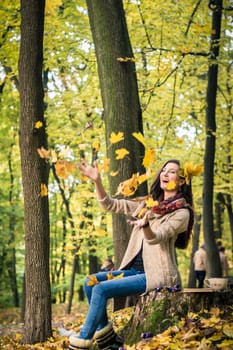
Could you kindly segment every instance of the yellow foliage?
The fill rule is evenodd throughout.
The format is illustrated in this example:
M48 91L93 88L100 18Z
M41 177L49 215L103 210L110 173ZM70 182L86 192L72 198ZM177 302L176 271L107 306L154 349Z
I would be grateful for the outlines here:
M151 208L158 205L159 202L156 200L157 201L153 200L153 199L150 195L147 200L146 198L146 202L145 200L146 204L147 209L148 208Z
M92 147L97 153L100 149L100 144L99 140L95 140L92 144Z

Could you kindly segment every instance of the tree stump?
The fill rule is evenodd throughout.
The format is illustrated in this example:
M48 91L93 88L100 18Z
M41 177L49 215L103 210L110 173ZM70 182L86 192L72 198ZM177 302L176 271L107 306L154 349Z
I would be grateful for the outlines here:
M217 292L209 288L192 288L190 289L184 289L179 292L151 292L144 296L138 297L138 301L135 306L135 310L134 315L124 331L126 343L130 345L140 340L142 333L150 332L153 336L164 331L164 330L173 325L183 317L184 317L190 312L194 312L196 313L204 309L209 310L213 307L217 307L221 309L225 306L233 304L233 290Z

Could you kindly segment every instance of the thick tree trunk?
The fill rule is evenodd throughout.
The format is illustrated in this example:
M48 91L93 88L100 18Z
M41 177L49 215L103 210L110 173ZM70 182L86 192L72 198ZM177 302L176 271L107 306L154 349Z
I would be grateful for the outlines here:
M104 118L106 129L106 139L108 156L111 160L111 170L119 171L117 176L110 178L110 190L111 194L115 194L117 187L121 181L131 177L133 173L144 172L142 165L144 150L141 144L132 137L133 132L142 132L142 117L138 94L138 89L132 50L129 38L122 1L108 0L87 0L88 13L96 51L98 69L104 112ZM124 216L118 215L113 215L113 226L114 248L115 255L114 259L117 267L121 260L128 242L129 235L131 230L126 223ZM110 146L109 139L111 132L119 133L120 131L124 133L125 139L118 144ZM119 162L116 158L115 150L118 148L125 148L130 152L129 156ZM140 190L140 194L145 194L147 189L145 184Z
M37 149L41 147L47 148L47 139L45 129L42 76L43 48L44 1L28 0L21 0L21 39L19 65L20 95L20 133L19 137L21 158L21 164L23 188L24 199L25 247L25 282L26 290L25 313L25 330L23 342L32 344L40 341L44 341L52 335L51 320L51 302L50 287L49 264L49 219L48 198L46 191L48 184L48 166L45 161L38 156Z

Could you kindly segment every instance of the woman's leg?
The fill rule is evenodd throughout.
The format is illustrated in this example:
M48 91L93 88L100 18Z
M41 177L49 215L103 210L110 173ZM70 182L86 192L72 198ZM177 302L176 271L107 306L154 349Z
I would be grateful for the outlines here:
M105 280L101 281L97 284L96 284L91 288L91 292L90 305L84 325L81 329L79 337L83 339L92 339L94 334L97 329L103 328L107 325L108 321L106 313L106 307L108 299L114 297L122 297L142 293L146 290L146 281L145 274L137 271L133 269L129 270L121 271L121 273L125 274L121 277L119 271L113 271L112 275L118 276L118 278L106 280L107 275L105 276ZM100 274L96 274L97 277Z

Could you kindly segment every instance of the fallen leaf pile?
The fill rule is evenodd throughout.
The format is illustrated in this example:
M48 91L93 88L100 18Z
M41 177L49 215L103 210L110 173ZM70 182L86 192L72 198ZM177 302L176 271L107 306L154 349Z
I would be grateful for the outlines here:
M216 307L209 310L204 310L198 313L189 313L186 317L182 319L175 325L170 327L162 333L153 336L149 331L142 334L142 339L137 343L130 346L126 344L120 349L125 350L179 350L183 349L208 350L213 350L217 349L228 350L233 349L233 307L229 306L222 310ZM0 349L9 350L62 350L68 348L68 337L60 336L58 330L59 319L57 322L53 328L53 336L45 342L32 345L25 345L21 344L22 334L18 333L11 333L7 335L0 335ZM128 322L133 314L133 307L120 310L116 312L110 312L110 316L113 321L114 327L117 331L121 331ZM62 323L65 329L78 332L84 320L84 314L80 314L71 320L63 316Z

